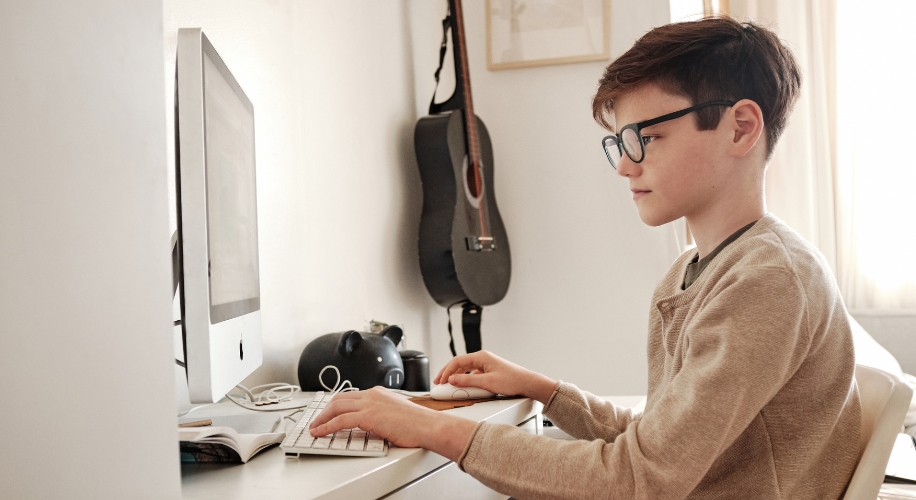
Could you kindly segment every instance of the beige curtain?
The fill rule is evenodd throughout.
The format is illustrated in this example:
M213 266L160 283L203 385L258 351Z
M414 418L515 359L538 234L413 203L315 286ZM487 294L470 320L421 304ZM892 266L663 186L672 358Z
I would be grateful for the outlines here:
M858 310L916 312L916 164L908 150L916 138L916 99L911 97L916 89L916 46L909 23L916 17L916 2L909 0L729 0L672 0L672 21L687 20L710 14L728 14L740 20L750 19L775 31L791 47L804 75L800 98L767 169L767 208L820 249L834 273L848 308Z
M732 16L743 20L749 18L776 31L793 52L802 70L803 83L799 99L768 167L766 185L768 209L819 248L836 274L838 274L838 253L835 210L836 204L836 118L835 113L836 87L835 51L833 28L835 24L834 2L830 0L731 0Z
M845 0L731 0L731 14L738 19L752 19L775 30L794 53L802 69L804 79L800 98L767 170L768 210L778 216L821 250L833 270L849 309L916 309L916 230L916 195L916 172L907 150L916 133L916 106L908 103L914 87L912 29L906 25L916 14L916 2L905 0L876 0L868 3Z

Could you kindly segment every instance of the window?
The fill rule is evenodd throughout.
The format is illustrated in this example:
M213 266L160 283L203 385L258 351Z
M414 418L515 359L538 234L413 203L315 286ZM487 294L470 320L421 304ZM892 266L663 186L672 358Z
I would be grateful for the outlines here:
M913 146L916 135L916 62L916 46L912 38L911 20L916 16L916 2L904 0L877 0L866 3L849 0L840 0L837 5L837 194L840 280L849 308L889 309L916 308L916 158Z

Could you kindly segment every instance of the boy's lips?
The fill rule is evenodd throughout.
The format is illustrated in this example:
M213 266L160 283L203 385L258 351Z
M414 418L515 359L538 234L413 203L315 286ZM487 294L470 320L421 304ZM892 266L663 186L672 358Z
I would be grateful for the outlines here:
M630 188L632 193L633 193L633 199L636 200L646 195L651 192L651 190Z

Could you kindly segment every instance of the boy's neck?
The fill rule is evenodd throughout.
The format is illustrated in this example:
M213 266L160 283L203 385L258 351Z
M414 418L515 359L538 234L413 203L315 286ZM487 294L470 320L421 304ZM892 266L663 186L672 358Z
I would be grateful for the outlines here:
M687 222L695 242L700 260L708 255L720 244L735 232L745 226L762 218L766 213L765 200L759 200L762 202L740 207L729 207L732 209L713 213L696 215L687 217Z

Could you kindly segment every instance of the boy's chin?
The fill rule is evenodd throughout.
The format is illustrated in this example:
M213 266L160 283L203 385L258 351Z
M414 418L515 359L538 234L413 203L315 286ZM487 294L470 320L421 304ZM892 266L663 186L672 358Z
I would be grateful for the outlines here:
M638 211L641 219L647 226L657 227L681 218L679 215L654 211L647 208L639 208Z

